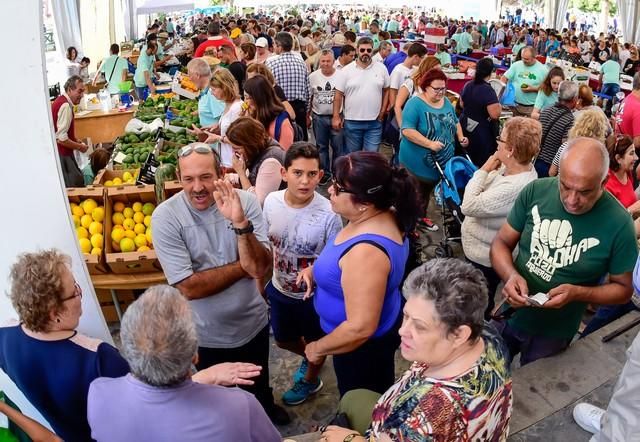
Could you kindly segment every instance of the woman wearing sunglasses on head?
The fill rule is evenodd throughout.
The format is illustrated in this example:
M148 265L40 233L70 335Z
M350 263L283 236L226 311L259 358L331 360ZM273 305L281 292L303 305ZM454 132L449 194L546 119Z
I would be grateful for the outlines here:
M394 383L394 354L399 344L398 330L401 320L401 295L399 289L404 273L409 250L407 234L413 230L417 218L422 209L418 200L415 181L404 168L392 167L383 155L373 152L359 151L336 159L333 184L329 188L330 199L333 210L349 222L336 236L329 239L314 265L300 273L298 280L307 284L307 296L315 293L314 303L325 337L307 344L305 351L307 359L313 363L319 363L328 355L332 355L340 396L353 389L363 388L382 393Z

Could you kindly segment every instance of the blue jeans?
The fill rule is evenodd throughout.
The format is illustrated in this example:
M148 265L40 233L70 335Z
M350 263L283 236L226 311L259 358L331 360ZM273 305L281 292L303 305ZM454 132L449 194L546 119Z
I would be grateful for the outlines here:
M325 174L330 173L335 159L343 154L343 146L344 142L342 130L338 131L333 129L331 123L332 115L320 115L313 112L312 125L316 143L320 156L320 165ZM329 146L331 144L332 156Z
M630 301L625 304L615 305L606 305L600 306L581 334L581 337L584 337L604 326L618 319L629 312L638 309L633 302Z
M377 120L369 121L344 120L344 126L343 130L344 136L344 140L345 154L362 150L378 152L382 137L382 123Z
M615 83L604 83L601 89L601 93L612 97L615 98L616 94L620 91L620 85Z
M514 328L509 325L507 320L494 320L492 323L500 333L509 351L509 363L511 363L516 354L520 353L520 362L522 366L539 359L552 356L562 352L568 348L572 340L571 338L557 338L531 335L521 330Z
M550 164L547 163L540 159L536 159L535 164L534 162L534 167L537 172L539 178L547 177L549 176Z

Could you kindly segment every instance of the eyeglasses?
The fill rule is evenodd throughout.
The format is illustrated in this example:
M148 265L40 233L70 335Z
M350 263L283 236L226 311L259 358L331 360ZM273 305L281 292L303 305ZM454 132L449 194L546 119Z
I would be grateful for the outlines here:
M446 88L446 87L439 88L435 88L431 86L428 86L437 94L445 93L447 89Z
M359 51L361 53L372 53L373 49L371 48L360 48Z
M336 196L338 196L342 193L354 194L356 193L338 184L335 178L334 177L331 181L331 183L332 187Z
M82 297L82 290L78 283L74 281L74 291L73 295L60 299L61 303L74 298L77 297L83 298Z
M500 138L502 137L498 136L497 135L496 140L499 143L505 143L506 145L506 141Z

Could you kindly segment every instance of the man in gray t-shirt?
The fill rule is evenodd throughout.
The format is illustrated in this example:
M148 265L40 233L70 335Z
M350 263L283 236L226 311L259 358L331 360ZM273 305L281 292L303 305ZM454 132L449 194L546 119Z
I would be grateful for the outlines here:
M258 290L256 280L266 275L272 258L265 225L259 203L254 195L233 189L230 184L218 180L221 175L217 160L207 143L194 143L179 150L179 173L183 191L158 206L153 215L153 242L168 283L176 287L190 301L198 335L199 370L217 363L233 361L250 362L263 367L261 374L248 390L254 394L274 423L280 424L288 422L289 418L282 408L274 404L269 381L268 359L269 351L269 335L267 305Z

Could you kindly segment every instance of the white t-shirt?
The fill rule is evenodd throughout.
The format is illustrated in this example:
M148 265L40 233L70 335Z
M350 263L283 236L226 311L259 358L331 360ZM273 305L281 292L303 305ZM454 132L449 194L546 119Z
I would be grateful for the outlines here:
M409 78L410 78L413 71L413 69L407 67L402 63L395 66L391 74L390 79L390 88L393 89L399 90L403 83Z
M229 126L239 117L242 112L242 101L238 100L232 104L228 111L221 116L219 120L220 131L220 135L224 137ZM226 143L221 143L220 153L222 166L231 167L232 165L233 150L230 144Z
M313 199L305 208L292 208L286 202L284 197L286 190L269 193L265 200L263 210L264 218L267 224L268 236L272 246L274 260L272 282L275 288L285 295L299 299L303 297L306 287L299 287L296 283L297 273L311 265L319 255L330 237L336 235L342 228L342 223L340 217L332 211L330 201L315 191Z
M372 57L372 61L375 62L377 62L384 63L384 59L382 57L379 52Z
M322 74L321 70L317 70L309 75L309 80L311 96L313 97L312 106L312 110L315 114L322 115L332 115L333 111L333 104L336 86L335 86L337 79L342 73L337 70L335 70L333 75L328 77Z
M380 112L382 101L383 89L389 88L390 80L387 69L382 63L371 62L366 68L361 68L356 62L352 62L341 70L341 75L336 82L336 89L344 93L344 117L346 120L367 121L372 121L377 119Z

